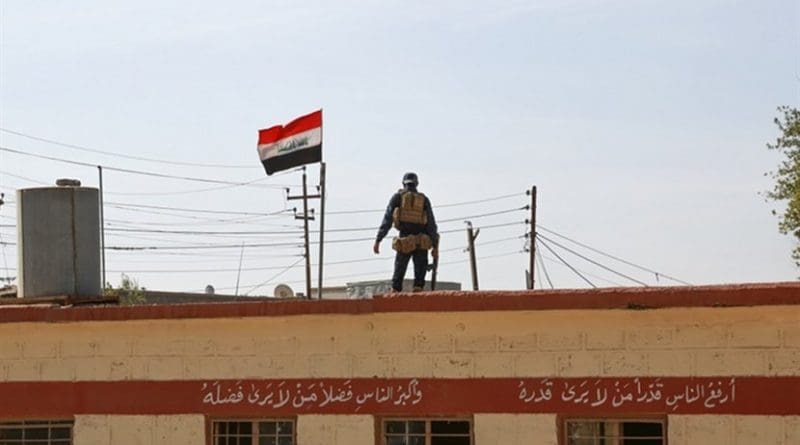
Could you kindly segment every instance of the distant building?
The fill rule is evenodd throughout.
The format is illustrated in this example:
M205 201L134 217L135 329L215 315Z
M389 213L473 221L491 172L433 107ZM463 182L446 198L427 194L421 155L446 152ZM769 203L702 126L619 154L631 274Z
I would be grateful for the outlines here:
M363 281L347 283L345 286L323 287L323 299L350 299L371 298L375 295L392 293L391 280L387 279L385 280L379 280ZM449 282L445 281L436 283L436 290L453 290L457 291L461 290L461 284L457 282ZM411 292L413 288L413 279L407 279L403 281L403 292ZM430 291L431 281L426 281L424 290ZM312 296L316 298L318 289L312 288Z

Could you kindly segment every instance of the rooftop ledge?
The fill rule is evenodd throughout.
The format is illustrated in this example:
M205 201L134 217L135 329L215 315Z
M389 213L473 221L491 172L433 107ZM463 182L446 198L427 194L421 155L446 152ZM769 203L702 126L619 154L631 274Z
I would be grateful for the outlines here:
M660 287L631 287L588 289L540 290L435 291L431 292L386 294L369 299L351 300L288 300L160 305L71 307L0 307L0 323L36 322L111 321L161 319L226 318L328 314L359 314L415 312L510 311L543 310L590 310L611 309L644 310L664 308L800 305L800 282L780 282L725 285Z

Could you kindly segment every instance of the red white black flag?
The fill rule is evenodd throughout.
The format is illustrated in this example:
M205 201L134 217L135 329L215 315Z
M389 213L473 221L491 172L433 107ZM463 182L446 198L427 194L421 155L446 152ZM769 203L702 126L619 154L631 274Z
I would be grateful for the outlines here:
M260 158L268 175L298 166L321 161L322 129L322 109L298 118L285 125L278 125L259 131L258 150Z

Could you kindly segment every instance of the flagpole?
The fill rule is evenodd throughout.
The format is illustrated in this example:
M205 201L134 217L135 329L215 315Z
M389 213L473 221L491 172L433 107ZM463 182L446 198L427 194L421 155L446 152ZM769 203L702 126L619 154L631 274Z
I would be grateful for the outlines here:
M320 166L320 227L319 244L318 275L318 299L322 299L323 293L323 264L324 242L325 203L326 195L325 180L326 182L326 163L321 161Z

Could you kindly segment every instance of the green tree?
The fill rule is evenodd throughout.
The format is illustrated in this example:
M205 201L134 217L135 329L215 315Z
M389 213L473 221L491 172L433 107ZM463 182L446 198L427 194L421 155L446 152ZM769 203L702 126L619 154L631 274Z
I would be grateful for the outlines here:
M106 283L104 290L104 296L118 297L120 305L130 305L145 304L146 300L145 293L146 289L144 287L140 287L136 280L123 273L121 276L120 286L114 288L110 283Z
M776 182L772 190L768 191L765 196L770 200L781 202L786 202L786 208L779 216L779 230L785 234L792 234L800 243L800 110L786 106L778 107L779 115L773 120L781 132L775 142L767 145L770 150L775 150L786 156L775 171L769 172ZM796 264L800 267L800 244L791 252ZM778 214L777 210L773 210L773 214Z

